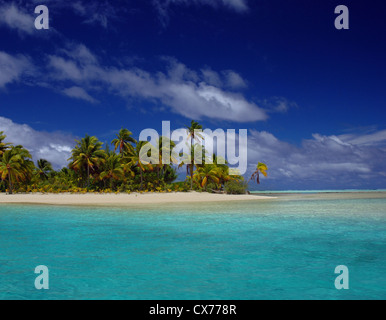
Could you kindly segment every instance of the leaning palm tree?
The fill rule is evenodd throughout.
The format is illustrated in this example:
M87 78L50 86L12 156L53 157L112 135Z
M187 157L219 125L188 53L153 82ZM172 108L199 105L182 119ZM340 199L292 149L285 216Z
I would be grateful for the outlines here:
M72 157L67 160L71 160L70 168L77 172L84 172L84 169L87 173L87 188L90 184L90 174L95 172L98 167L104 162L105 154L104 150L102 150L102 144L96 137L87 135L78 142L76 146L72 151Z
M192 119L190 126L186 126L187 132L187 137L188 141L190 138L191 153L195 154L194 153L194 144L195 140L200 141L200 139L204 141L204 137L199 133L195 131L200 130L204 127L197 122L193 120ZM194 166L194 162L190 160L190 163L187 163L187 173L189 172L190 173L191 183L191 191L193 188L193 182ZM194 158L194 155L192 155L192 158Z
M257 184L260 184L260 173L262 173L266 178L267 176L267 172L268 168L266 164L259 162L256 168L256 169L255 173L254 171L249 181L254 180L256 180Z
M133 147L132 143L135 144L138 142L132 137L132 132L131 132L127 129L122 128L116 136L118 137L112 141L111 144L114 145L114 151L116 151L119 147L119 152L122 156L123 158L123 152L133 151Z

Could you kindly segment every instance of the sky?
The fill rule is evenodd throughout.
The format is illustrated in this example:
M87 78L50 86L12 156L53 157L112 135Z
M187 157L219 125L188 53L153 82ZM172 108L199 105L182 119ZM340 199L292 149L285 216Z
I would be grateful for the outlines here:
M5 132L8 142L23 145L30 150L35 161L41 157L51 161L56 169L66 166L76 140L88 134L97 136L102 142L110 143L121 127L128 128L137 139L142 129L151 128L161 132L162 121L170 121L173 129L182 128L195 119L207 129L248 129L248 179L259 161L268 164L268 178L263 178L260 185L250 185L254 190L310 189L369 189L386 188L386 6L382 1L294 0L143 0L87 1L83 0L11 1L0 0L0 130ZM37 30L34 25L35 7L42 4L49 8L49 30ZM335 7L345 5L349 10L349 30L335 28Z

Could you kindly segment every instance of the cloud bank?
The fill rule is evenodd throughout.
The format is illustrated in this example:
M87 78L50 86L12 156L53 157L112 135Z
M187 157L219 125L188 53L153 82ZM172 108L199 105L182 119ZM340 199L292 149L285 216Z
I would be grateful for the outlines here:
M311 139L305 139L299 147L280 140L270 133L264 131L250 130L248 137L248 171L244 178L248 180L259 161L267 164L269 168L269 174L268 178L261 177L262 184L258 187L251 182L251 187L261 189L316 189L329 187L354 189L366 187L371 188L383 188L386 184L386 164L384 160L386 156L386 130L362 134L353 134L325 136L318 134L314 134ZM6 142L24 145L32 153L34 161L43 158L53 163L54 167L58 169L68 165L67 159L71 156L71 151L75 144L75 136L58 132L48 132L38 131L25 124L18 124L7 118L0 117L0 130L5 132L7 136Z
M247 85L240 75L233 71L225 71L221 73L205 70L198 72L190 69L185 65L172 58L163 58L167 71L153 73L137 68L123 69L99 64L97 58L89 51L84 46L81 51L78 47L70 52L64 52L64 55L49 55L49 74L53 81L71 81L78 86L87 87L107 86L111 92L124 98L133 97L140 98L150 101L157 101L168 107L170 111L189 118L201 119L205 118L241 122L253 122L267 119L266 111L247 99L239 92L233 90ZM83 60L84 55L89 57Z
M320 134L314 134L311 139L305 139L299 147L280 140L270 133L251 130L248 142L248 156L251 174L258 161L265 162L269 168L269 178L264 180L265 187L280 188L316 189L328 186L332 188L349 188L353 189L367 187L371 188L384 187L386 183L386 164L384 160L386 156L386 130L378 131L371 134L358 134L325 136Z
M33 158L34 162L42 158L50 161L56 170L68 165L67 159L71 157L71 151L75 144L75 137L69 134L65 134L58 132L48 132L38 131L25 124L18 124L7 118L0 117L0 131L4 131L7 136L6 141L14 144L15 145L22 145L29 150Z
M239 74L231 70L216 72L208 68L197 71L192 70L182 63L170 57L165 57L161 60L165 70L156 72L151 72L138 68L121 68L101 64L99 58L83 45L76 45L71 43L53 55L46 55L47 64L39 69L40 73L36 72L33 61L28 57L20 55L14 57L4 52L0 52L0 67L2 71L0 78L0 88L12 82L22 81L22 75L29 73L30 79L35 79L35 85L42 85L39 74L44 74L49 81L43 84L54 90L61 92L70 97L94 103L98 101L90 92L103 93L107 92L125 99L132 98L138 98L148 102L161 103L170 111L188 118L222 120L236 122L252 122L266 120L268 116L266 111L255 103L247 99L240 90L248 85Z

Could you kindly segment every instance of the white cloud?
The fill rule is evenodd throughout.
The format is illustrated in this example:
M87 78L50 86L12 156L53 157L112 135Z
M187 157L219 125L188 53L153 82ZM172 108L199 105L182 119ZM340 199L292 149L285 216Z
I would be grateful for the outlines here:
M61 50L66 56L71 58L81 64L81 65L96 64L98 63L98 59L85 45L81 44L71 43L66 44L66 48Z
M265 162L269 168L269 178L264 181L262 185L283 188L289 188L316 189L328 186L332 188L356 188L366 186L375 188L377 183L385 185L386 181L384 174L386 170L386 163L382 160L386 158L386 151L376 145L367 145L347 142L342 140L339 136L326 136L318 134L314 134L312 139L304 140L301 146L297 146L281 141L270 133L251 130L248 142L248 161L251 173L258 162ZM374 133L377 142L386 143L386 137L383 131ZM365 136L357 134L357 141L367 140ZM383 136L382 140L377 137Z
M31 34L35 31L34 22L34 18L33 14L25 12L18 8L13 4L4 4L0 6L0 25L4 25L12 29L17 30L21 34L25 33L26 34Z
M247 84L245 80L236 72L232 70L226 70L219 73L209 68L206 68L201 70L202 77L205 82L210 85L217 87L231 89L235 90L240 89L246 88Z
M6 141L14 144L15 145L22 145L30 151L33 157L35 164L38 159L43 158L51 162L56 170L68 165L67 159L71 156L71 151L75 144L75 137L65 134L57 132L51 132L53 133L39 131L35 130L27 124L18 124L9 119L0 116L0 131L4 131L7 136Z
M170 58L162 58L169 66L166 72L150 73L139 68L121 69L114 67L100 65L97 58L88 50L84 46L81 51L78 47L73 53L66 51L66 57L60 56L49 56L49 75L53 80L72 81L79 87L85 88L101 84L112 92L124 98L136 97L152 101L159 101L173 112L189 118L194 118L198 120L204 118L242 122L252 122L268 119L265 111L254 103L247 100L242 94L227 90L221 83L228 83L232 79L232 87L239 86L244 82L237 73L229 70L221 73L226 76L221 80L219 73L206 69L199 72L190 69L182 63ZM95 57L94 59L84 58L84 56ZM80 56L79 52L84 52Z
M169 11L171 6L175 6L180 5L178 6L186 5L184 6L193 5L204 5L209 6L215 8L224 7L236 12L239 13L247 12L249 9L247 2L247 0L151 0L154 6L158 12L161 22L164 26L167 25L169 18Z
M201 70L201 71L203 79L207 84L219 87L222 87L223 85L223 81L218 73L208 68L204 69Z
M117 13L116 9L110 2L101 0L92 2L93 1L79 1L72 2L71 6L74 12L81 17L85 18L84 23L91 24L98 24L105 28L109 27L109 21L117 19Z
M239 89L246 88L247 86L247 84L243 78L237 73L231 70L226 70L228 71L224 71L223 73L226 78L226 84L229 88L234 89Z
M340 135L339 138L344 142L359 146L385 146L386 144L386 129L381 131L363 134L352 134Z
M28 72L32 72L33 67L28 57L21 55L12 56L4 52L0 51L0 88L5 86L6 84L18 81L23 75Z
M64 94L70 97L79 99L87 101L91 103L97 103L98 101L92 97L83 89L79 87L74 87L76 86L69 88L68 88L64 90L63 91Z
M83 76L81 71L77 65L74 61L65 59L61 57L55 56L49 56L49 67L53 67L51 68L55 70L54 74L49 75L53 77L58 80L66 80L66 79L74 81L79 81L83 79Z
M153 4L159 9L161 8L165 10L172 5L206 5L214 7L224 6L237 12L244 12L248 10L247 0L153 0Z
M272 98L261 101L261 104L266 108L268 112L275 113L285 113L291 108L296 108L299 106L295 103L287 100L286 98L282 97L272 97Z
M241 12L247 11L248 9L247 0L222 0L222 3L227 6L234 9L235 10ZM208 2L210 1L205 1Z

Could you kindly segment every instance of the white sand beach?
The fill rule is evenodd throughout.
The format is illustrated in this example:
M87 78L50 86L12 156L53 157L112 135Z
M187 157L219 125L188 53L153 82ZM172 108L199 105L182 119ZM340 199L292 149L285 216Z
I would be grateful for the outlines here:
M0 204L38 204L61 205L89 205L112 206L118 206L142 204L182 203L197 203L216 202L256 200L272 199L276 198L271 196L249 195L236 195L216 194L192 192L186 193L151 193L141 194L137 193L129 194L72 194L68 193L58 194L43 194L39 193L29 194L15 194L11 195L0 192Z

